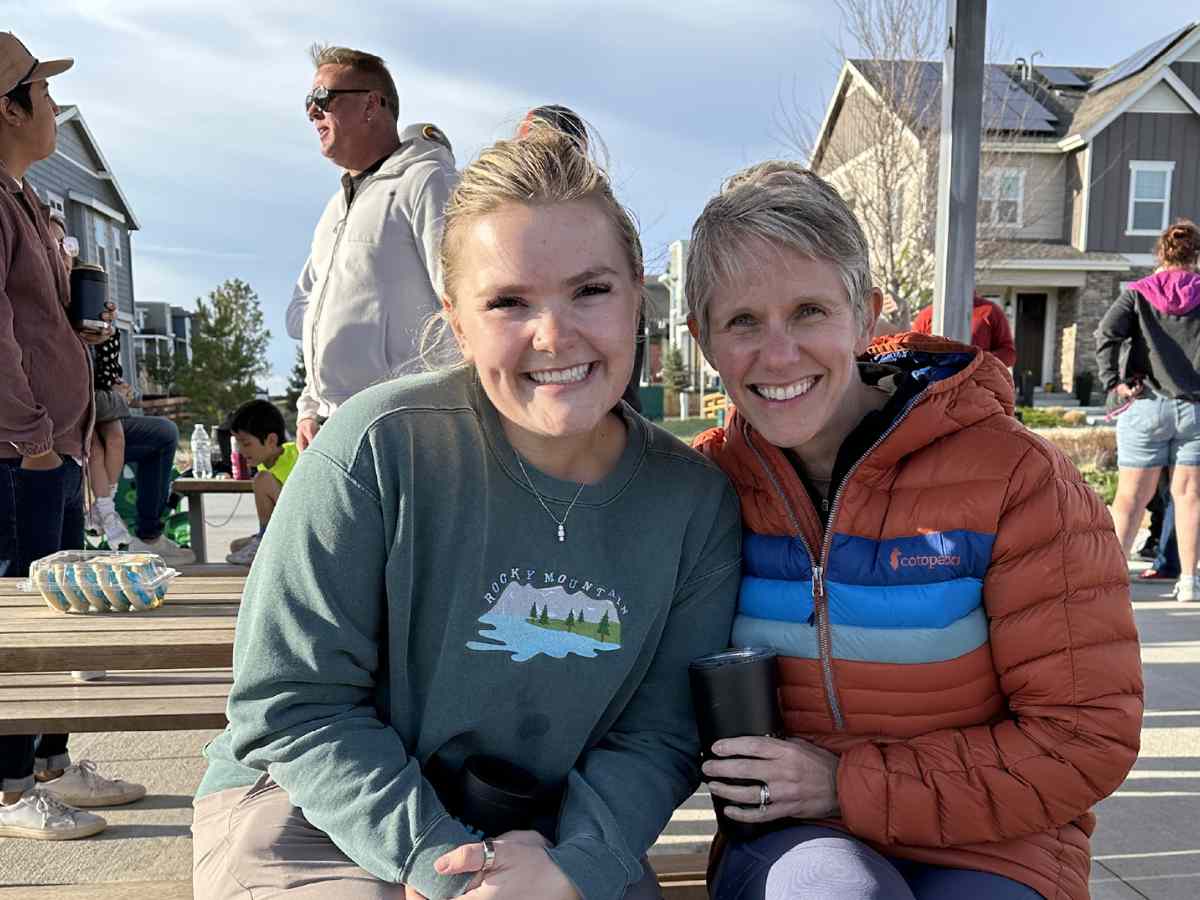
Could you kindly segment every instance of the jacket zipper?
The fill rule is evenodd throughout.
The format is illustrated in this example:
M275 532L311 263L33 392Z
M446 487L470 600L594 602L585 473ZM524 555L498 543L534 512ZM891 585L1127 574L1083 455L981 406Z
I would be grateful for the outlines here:
M329 263L324 273L320 295L313 313L312 326L310 330L312 369L310 374L313 382L315 396L320 398L319 369L316 356L316 338L320 315L326 295L331 274L337 258L336 254L342 238L355 199L359 197L364 188L379 177L379 173L370 176L356 189L354 197L347 206L346 212L337 224L337 232L333 246L330 251Z
M854 463L840 482L830 505L819 558L815 558L800 528L799 521L774 473L747 432L746 438L776 491L783 501L798 538L809 556L813 575L814 620L818 631L818 649L827 701L836 731L844 731L845 724L837 694L832 662L832 630L828 612L828 600L824 576L827 569L833 534L833 528L845 486L857 469L900 424L929 391L928 387L913 398L890 425Z

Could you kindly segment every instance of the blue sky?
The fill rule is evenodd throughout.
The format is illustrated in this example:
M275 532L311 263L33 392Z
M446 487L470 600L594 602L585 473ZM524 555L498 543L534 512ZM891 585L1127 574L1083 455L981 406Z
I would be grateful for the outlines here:
M360 47L385 57L400 88L403 122L434 121L451 137L460 167L494 139L509 134L527 107L561 101L582 112L607 142L616 192L640 219L649 269L661 269L669 242L687 235L692 221L723 177L750 162L790 153L782 124L790 107L819 119L837 75L839 20L829 0L690 0L652 4L630 0L439 0L435 3L289 0L83 0L51 3L0 0L0 27L14 31L38 57L75 56L76 67L52 83L58 102L78 104L143 226L133 243L134 286L139 300L161 299L188 306L228 277L241 277L257 289L272 336L272 389L279 389L291 366L295 346L285 335L283 316L319 214L337 184L338 171L318 153L316 137L301 108L313 73L305 50L314 40ZM990 32L1004 59L1041 50L1040 63L1106 66L1189 21L1188 9L1150 14L1126 0L1006 0L990 4Z

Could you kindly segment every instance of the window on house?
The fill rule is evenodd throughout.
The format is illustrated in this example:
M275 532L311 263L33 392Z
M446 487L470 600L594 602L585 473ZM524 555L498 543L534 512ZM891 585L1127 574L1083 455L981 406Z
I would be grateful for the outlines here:
M980 180L979 224L985 226L1021 228L1022 222L1024 171L1019 169L996 169L982 174Z
M120 229L114 226L112 230L112 255L113 261L116 266L123 266L124 262L123 246L124 238L123 234Z
M1156 235L1165 228L1169 220L1171 184L1175 162L1151 161L1130 161L1130 194L1127 230L1126 235Z
M107 271L109 267L109 250L108 221L101 216L93 215L93 222L94 244L96 252L96 263Z
M52 211L55 211L65 219L65 201L63 197L47 191L46 194L46 201Z

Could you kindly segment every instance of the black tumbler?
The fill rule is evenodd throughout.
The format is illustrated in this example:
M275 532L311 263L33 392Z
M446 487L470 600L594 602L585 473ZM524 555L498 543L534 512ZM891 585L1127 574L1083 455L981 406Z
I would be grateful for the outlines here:
M537 779L530 773L501 759L487 756L472 756L465 762L461 782L461 807L459 814L464 822L493 837L511 830L525 830L534 828L540 808L539 798L540 788Z
M106 331L109 325L100 317L108 300L107 289L107 275L101 267L85 264L78 264L72 269L70 279L70 319L74 327L79 330Z
M712 758L711 747L717 740L745 736L778 736L783 730L777 695L776 652L766 648L745 648L726 651L694 660L689 667L690 681L702 751L702 760ZM728 802L714 795L712 799L721 833L731 840L746 841L766 831L768 827L732 821L723 814ZM719 779L727 784L758 785L757 781L738 779Z

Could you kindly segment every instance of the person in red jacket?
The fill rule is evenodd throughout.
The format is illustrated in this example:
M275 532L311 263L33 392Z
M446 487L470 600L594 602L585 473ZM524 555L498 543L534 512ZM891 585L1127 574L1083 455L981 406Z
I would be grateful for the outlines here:
M1011 368L1016 363L1016 349L1008 319L999 305L976 294L973 298L973 306L970 344L993 354L1007 367ZM921 310L912 323L912 331L927 335L932 334L933 306L929 305Z
M712 900L971 898L975 900L1087 900L1094 805L1121 785L1138 753L1143 702L1141 666L1124 557L1105 507L1064 455L1013 419L1012 379L995 355L938 337L909 333L870 340L883 295L871 284L867 240L850 210L831 185L795 164L775 161L741 172L707 205L691 232L685 289L692 333L721 377L735 408L724 427L701 434L696 447L726 472L740 496L743 521L743 574L731 643L776 650L783 736L741 736L713 743L702 771L731 820L765 825L757 838L715 844L709 882Z

